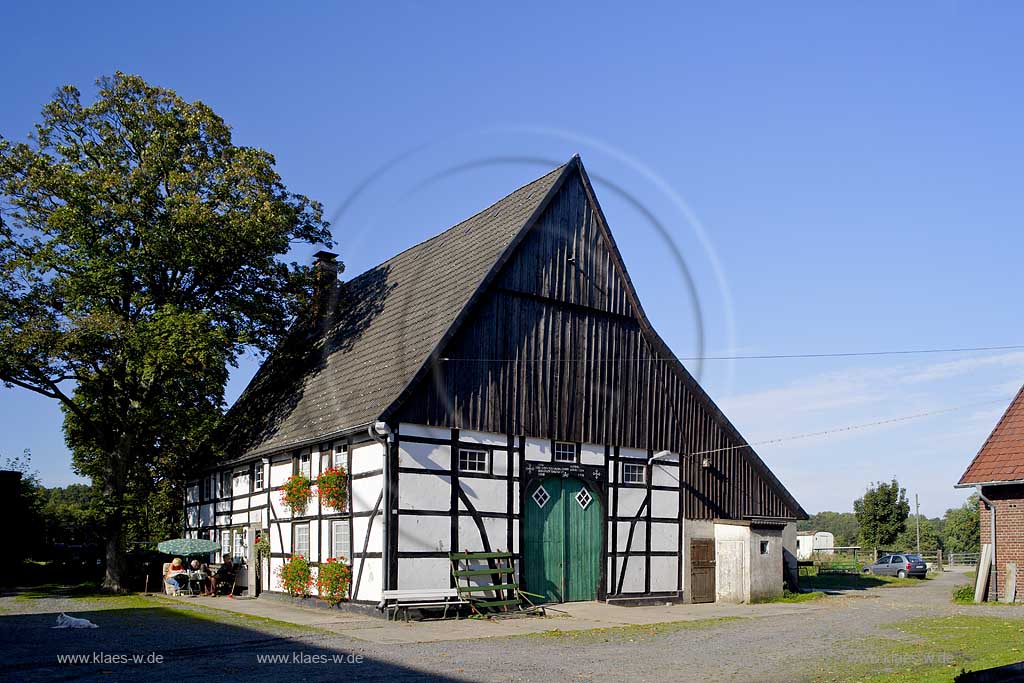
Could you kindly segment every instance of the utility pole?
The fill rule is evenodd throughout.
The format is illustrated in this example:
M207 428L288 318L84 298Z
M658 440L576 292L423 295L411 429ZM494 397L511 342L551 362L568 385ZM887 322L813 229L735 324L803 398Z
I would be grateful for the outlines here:
M917 552L919 556L921 552L920 531L920 522L919 503L918 494L915 493L915 514L916 536Z

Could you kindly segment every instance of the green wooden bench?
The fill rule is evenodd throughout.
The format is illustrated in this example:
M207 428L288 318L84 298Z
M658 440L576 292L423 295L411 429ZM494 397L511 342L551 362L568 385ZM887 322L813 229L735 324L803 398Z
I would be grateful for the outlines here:
M513 553L498 551L489 552L472 552L466 551L449 554L455 587L460 597L468 602L472 611L479 615L525 611L532 611L537 609L528 598L530 594L520 591L515 579L514 558Z

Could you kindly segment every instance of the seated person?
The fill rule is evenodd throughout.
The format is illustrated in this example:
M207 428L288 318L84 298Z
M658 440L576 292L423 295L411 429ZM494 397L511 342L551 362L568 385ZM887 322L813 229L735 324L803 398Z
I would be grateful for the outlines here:
M223 563L217 570L216 575L214 578L216 585L233 584L235 575L235 567L233 564L231 556L226 553L223 557ZM231 589L229 585L229 592Z
M194 559L190 565L193 577L198 576L198 579L192 578L201 584L201 595L205 596L213 594L215 589L215 580L208 566Z
M183 586L187 581L187 573L181 558L174 558L168 567L164 577L165 583L173 587L176 592L180 591Z

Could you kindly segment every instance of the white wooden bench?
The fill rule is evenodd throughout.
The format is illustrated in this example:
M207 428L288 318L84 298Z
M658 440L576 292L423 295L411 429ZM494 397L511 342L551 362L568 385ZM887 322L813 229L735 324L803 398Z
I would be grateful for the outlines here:
M460 595L457 588L445 588L443 589L419 589L389 590L383 591L382 600L378 608L385 612L390 621L393 615L396 619L399 610L405 610L405 620L408 621L408 609L435 608L444 607L444 613L442 618L446 618L449 607L469 604Z

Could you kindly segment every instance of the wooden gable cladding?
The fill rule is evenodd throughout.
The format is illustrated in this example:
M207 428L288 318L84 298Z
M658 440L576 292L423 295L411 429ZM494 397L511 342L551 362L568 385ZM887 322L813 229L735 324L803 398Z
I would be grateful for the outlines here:
M405 422L687 454L682 463L683 513L685 518L801 517L803 512L657 336L645 318L581 166L568 177L475 303L464 323L436 355L437 360L400 406L396 417Z
M574 173L569 177L530 231L526 234L518 246L514 256L502 269L492 287L539 298L574 304L588 309L612 313L631 318L634 314L626 285L616 270L612 254L602 236L599 211L589 200L580 173Z

